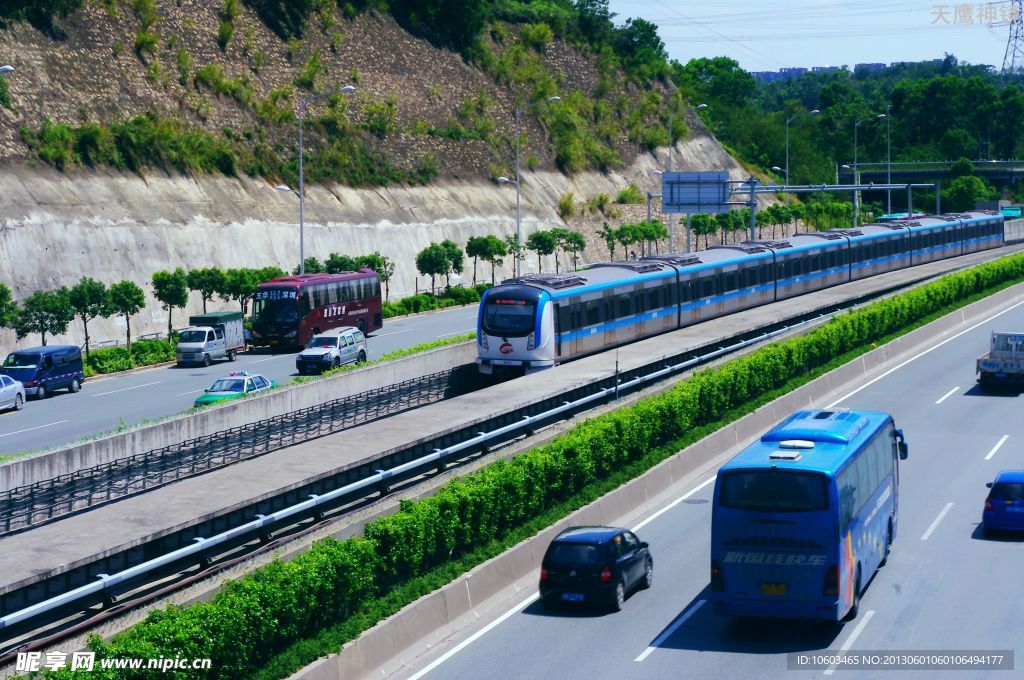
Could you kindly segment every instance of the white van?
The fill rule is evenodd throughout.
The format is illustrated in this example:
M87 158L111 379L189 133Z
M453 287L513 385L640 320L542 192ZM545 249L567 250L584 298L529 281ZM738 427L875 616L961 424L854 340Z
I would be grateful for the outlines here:
M303 350L296 357L296 369L299 374L317 373L349 363L358 363L365 362L367 358L367 338L357 327L341 327L314 336Z

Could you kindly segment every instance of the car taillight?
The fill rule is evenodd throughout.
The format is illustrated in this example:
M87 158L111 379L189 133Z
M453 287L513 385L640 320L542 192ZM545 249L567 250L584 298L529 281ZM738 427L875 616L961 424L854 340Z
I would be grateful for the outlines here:
M527 351L531 351L535 349L535 333L531 332L528 337L527 342Z
M992 511L993 509L992 503L990 498L986 498L984 506L984 510L988 511Z
M540 580L542 581L546 581L549 577L548 572L545 567L544 569L543 566L540 573Z
M612 573L609 567L605 566L600 573L600 582L605 583L609 583L612 579Z
M832 565L827 568L822 591L822 595L827 596L834 597L838 596L839 590L839 569L838 565Z
M717 592L724 592L724 581L721 569L717 562L711 561L711 590Z
M24 382L24 386L29 387L34 386L35 384L35 380L29 380Z
M478 332L479 342L480 346L484 349L489 349L486 334L482 332Z

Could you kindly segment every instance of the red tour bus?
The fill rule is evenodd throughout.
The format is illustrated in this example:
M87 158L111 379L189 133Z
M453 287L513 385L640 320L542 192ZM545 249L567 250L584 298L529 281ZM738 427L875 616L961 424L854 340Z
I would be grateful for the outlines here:
M380 283L377 274L368 268L354 272L278 277L259 285L253 297L252 341L255 346L305 346L314 335L336 327L356 326L366 335L382 327L382 309Z

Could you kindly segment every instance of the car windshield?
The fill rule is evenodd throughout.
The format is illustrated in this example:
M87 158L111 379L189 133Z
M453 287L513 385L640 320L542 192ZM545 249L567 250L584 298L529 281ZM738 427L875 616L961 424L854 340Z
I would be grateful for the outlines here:
M40 359L40 355L35 354L13 353L8 355L3 365L4 368L21 368L28 369L37 368Z
M307 345L307 348L336 348L338 345L338 336L314 336Z
M546 558L549 563L570 564L594 564L600 559L600 551L598 545L570 542L556 542L550 546Z
M186 330L181 333L179 340L183 343L197 343L204 342L206 338L206 331L200 330Z
M498 336L524 336L533 330L534 325L535 303L527 300L498 298L493 300L489 300L484 309L483 328L488 334Z
M736 509L773 512L799 512L824 510L828 508L828 495L825 477L819 474L802 472L787 472L771 470L749 471L727 473L722 480L720 496L720 505Z
M233 392L240 393L244 391L244 380L236 378L225 378L217 381L211 386L210 391L213 392Z
M1024 500L1024 483L1020 482L1003 482L997 483L993 486L989 495L989 500L1019 501Z

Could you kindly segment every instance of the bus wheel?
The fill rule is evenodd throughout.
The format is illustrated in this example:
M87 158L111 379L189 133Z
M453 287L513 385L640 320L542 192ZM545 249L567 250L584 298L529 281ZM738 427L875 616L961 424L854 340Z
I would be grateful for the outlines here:
M850 622L856 619L859 612L859 608L861 596L861 574L860 567L858 564L855 581L853 597L853 601L850 609L843 619L844 622Z
M892 539L892 521L891 518L888 524L886 540L883 556L879 566L885 566L891 551Z

